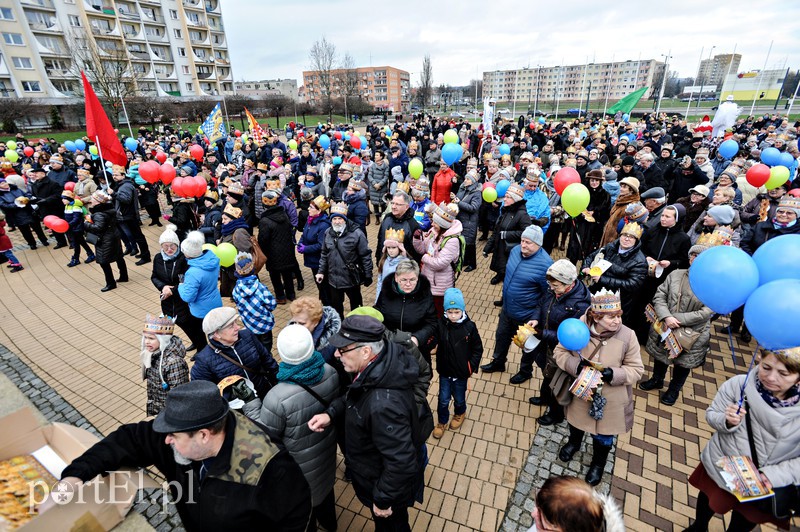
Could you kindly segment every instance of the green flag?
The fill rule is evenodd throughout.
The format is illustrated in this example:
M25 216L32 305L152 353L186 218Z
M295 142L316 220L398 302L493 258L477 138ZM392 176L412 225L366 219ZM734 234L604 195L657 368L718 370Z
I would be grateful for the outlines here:
M643 87L627 95L620 100L609 109L608 113L612 114L620 111L623 113L628 114L637 104L649 87Z

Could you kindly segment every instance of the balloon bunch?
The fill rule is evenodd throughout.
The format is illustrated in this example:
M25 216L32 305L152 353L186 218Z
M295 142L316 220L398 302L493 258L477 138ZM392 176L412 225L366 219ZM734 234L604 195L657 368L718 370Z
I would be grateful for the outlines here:
M225 242L220 244L217 246L207 243L202 246L202 250L209 250L220 259L220 265L223 267L231 267L235 261L235 258L238 252L233 244Z
M46 227L58 233L66 233L69 228L69 223L65 219L58 217L54 215L49 215L44 217L43 222Z
M562 206L565 212L574 218L584 212L588 206L590 201L590 194L588 188L581 183L580 176L575 168L567 167L562 167L556 174L553 180L553 183L556 193L560 195Z
M761 163L753 165L746 173L746 178L749 184L757 188L763 186L768 190L776 188L783 185L789 180L790 174L790 169L794 163L794 159L790 153L782 153L776 148L770 147L763 150L761 154ZM724 141L723 145L732 141Z
M463 148L459 143L459 139L457 131L454 129L448 129L444 135L444 145L441 150L442 154L442 158L448 166L450 166L461 159L463 152Z
M85 151L86 147L85 141L81 139L78 139L74 141L69 140L64 142L64 146L68 151L72 152L81 151Z

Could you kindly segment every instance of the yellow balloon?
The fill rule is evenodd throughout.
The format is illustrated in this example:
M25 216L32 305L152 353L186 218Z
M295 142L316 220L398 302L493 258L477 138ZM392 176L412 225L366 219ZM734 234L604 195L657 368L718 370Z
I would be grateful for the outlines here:
M789 168L782 166L775 166L770 169L770 177L766 184L764 185L767 190L771 190L776 188L786 183L789 179Z

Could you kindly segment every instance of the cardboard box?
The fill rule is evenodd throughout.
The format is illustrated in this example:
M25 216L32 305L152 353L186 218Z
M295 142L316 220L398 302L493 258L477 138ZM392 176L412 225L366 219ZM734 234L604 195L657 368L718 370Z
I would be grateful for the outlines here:
M83 488L82 502L77 502L77 493L70 504L56 505L44 514L38 515L17 530L23 532L31 532L61 530L79 530L83 532L108 531L121 522L134 503L139 487L138 477L143 477L147 488L156 485L149 477L130 471L130 475L115 475L113 499L108 479L100 477L94 479ZM0 419L0 461L31 453L45 446L49 446L68 464L99 440L96 436L83 429L60 423L41 425L29 408L24 408Z

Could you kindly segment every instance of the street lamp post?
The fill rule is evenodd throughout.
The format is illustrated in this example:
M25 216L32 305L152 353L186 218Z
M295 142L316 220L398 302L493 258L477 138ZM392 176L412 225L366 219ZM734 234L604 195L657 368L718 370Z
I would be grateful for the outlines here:
M534 105L534 115L538 107L538 101L540 86L540 81L541 65L538 65L537 68L536 92L536 93Z
M701 81L700 85L699 96L696 105L696 109L699 109L700 103L702 99L703 95L703 86L706 80L706 76L704 75L702 76L701 77ZM708 59L710 61L712 56L715 45L711 47L711 48Z
M662 78L662 82L658 97L656 110L655 111L656 118L658 118L661 102L664 92L666 79L668 74L669 60L671 57L671 48L666 55L662 54L660 55L666 58L665 59L664 74Z

